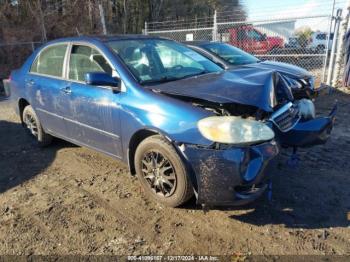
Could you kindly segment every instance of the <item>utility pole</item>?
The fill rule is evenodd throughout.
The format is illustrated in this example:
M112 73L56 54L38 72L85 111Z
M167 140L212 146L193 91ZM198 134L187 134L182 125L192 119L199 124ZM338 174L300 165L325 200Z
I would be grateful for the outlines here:
M107 35L107 32L105 20L104 10L102 5L103 4L99 3L99 9L101 21L102 26L103 30L103 34L106 35Z

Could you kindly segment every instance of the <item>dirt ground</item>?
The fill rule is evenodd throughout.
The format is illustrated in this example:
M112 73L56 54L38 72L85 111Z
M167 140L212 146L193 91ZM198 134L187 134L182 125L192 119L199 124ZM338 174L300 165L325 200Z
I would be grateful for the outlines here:
M319 112L324 114L330 110L336 98L339 102L339 112L332 139L326 145L300 151L302 161L298 168L290 168L285 163L290 152L285 150L280 158L278 173L273 178L272 202L265 197L253 204L245 207L212 210L206 213L192 201L182 208L167 208L151 201L144 195L136 178L130 176L126 166L113 159L88 149L79 147L57 139L52 146L44 149L37 148L23 130L16 116L6 101L0 102L0 254L122 254L126 255L139 254L197 254L230 255L235 253L272 255L289 254L350 254L350 221L346 218L350 208L350 93L343 90L318 100L317 105Z

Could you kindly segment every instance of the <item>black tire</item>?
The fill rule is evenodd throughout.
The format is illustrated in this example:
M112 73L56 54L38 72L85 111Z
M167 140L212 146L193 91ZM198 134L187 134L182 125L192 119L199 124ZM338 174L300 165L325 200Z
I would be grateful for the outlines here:
M39 146L43 147L49 145L52 141L52 136L48 134L44 131L40 122L35 112L32 107L29 105L24 108L22 116L23 122L24 127L26 128L27 132L32 138L36 140Z
M138 145L135 154L135 162L134 162L137 175L146 193L155 200L169 207L176 207L181 205L188 201L194 194L192 185L186 171L186 168L183 162L171 143L161 136L156 135L147 138Z

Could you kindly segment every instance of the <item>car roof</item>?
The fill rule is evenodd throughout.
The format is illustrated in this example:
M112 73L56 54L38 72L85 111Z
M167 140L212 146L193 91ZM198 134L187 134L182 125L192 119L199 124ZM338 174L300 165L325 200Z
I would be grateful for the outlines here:
M96 41L105 42L123 40L129 40L150 39L159 39L168 40L168 39L155 36L142 35L138 34L126 34L124 35L93 35L81 36L73 37L61 38L48 42L48 44L63 42L70 42L77 41L75 42L84 41Z

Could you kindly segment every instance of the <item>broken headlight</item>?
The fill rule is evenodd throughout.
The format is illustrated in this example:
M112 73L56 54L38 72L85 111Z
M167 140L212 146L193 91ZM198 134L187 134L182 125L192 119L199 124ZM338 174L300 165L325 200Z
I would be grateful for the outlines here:
M247 145L272 140L274 137L274 133L270 127L261 122L257 121L234 116L214 116L203 119L198 122L198 127L202 135L209 140L220 143L242 145Z

